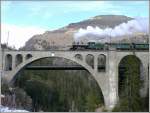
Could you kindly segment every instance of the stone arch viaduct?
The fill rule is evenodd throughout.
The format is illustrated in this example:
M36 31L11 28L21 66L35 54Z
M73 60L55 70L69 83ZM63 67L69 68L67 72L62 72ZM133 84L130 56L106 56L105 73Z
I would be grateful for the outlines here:
M105 106L108 110L110 110L114 107L118 100L119 99L118 94L118 67L121 60L126 56L131 55L135 55L140 61L141 62L143 71L142 70L142 75L144 75L144 86L142 89L143 95L147 95L146 94L148 90L148 74L149 56L149 52L147 51L114 51L65 51L18 51L0 50L0 66L1 74L2 78L6 79L9 83L11 83L15 76L23 67L32 62L39 59L49 57L59 57L71 60L82 66L88 71L90 72L97 82L102 92L104 98ZM98 57L99 55L103 55L105 59L105 65L106 67L104 72L98 72ZM87 55L91 55L94 57L93 68L86 62L86 59Z

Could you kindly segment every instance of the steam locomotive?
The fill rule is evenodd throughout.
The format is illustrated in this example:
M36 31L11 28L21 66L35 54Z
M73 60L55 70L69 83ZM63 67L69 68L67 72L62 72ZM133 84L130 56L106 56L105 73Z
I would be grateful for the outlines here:
M72 45L73 46L69 49L72 50L149 50L149 44L147 43L106 43L92 42L88 42L87 44L79 43L81 44L77 43L74 42Z

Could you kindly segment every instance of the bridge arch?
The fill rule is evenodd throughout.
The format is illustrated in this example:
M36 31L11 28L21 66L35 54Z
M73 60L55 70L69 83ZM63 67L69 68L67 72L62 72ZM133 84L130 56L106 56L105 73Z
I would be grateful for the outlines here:
M27 54L26 56L26 60L30 59L32 56L31 54Z
M19 54L17 54L15 58L15 66L17 66L23 62L23 55Z
M9 76L9 82L10 80L9 84L12 85L14 82L17 76L17 74L22 70L20 69L26 68L24 67L32 63L41 59L48 58L63 58L74 62L80 65L86 69L90 74L98 85L100 90L101 90L103 98L104 105L106 105L106 100L105 100L106 98L104 93L103 90L104 89L103 86L101 86L99 82L96 78L95 75L93 75L94 72L92 71L94 71L89 65L84 62L80 61L75 58L71 58L70 56L70 58L65 56L58 56L54 55L56 56L42 56L38 57L40 56L35 56L34 58L34 56L27 60L26 60L15 68L12 72L13 73L9 73L11 74L6 76Z
M106 69L106 55L102 54L99 54L97 59L98 63L98 66L103 66L105 66L101 69L99 69L99 67L98 68L98 72L104 71L105 73Z
M139 63L140 61L140 65L143 66L143 62L142 61L139 57L135 55L129 54L130 55L126 55L122 57L119 61L118 66L119 68L119 66L123 60L130 56L131 56L138 60Z
M11 54L7 54L5 57L5 71L9 71L12 70L12 55Z
M83 56L81 54L77 54L76 53L75 58L78 59L82 61L83 60Z
M127 59L130 55L131 56L137 60L137 62L136 62L139 66L140 70L140 74L139 72L140 76L139 74L141 80L144 81L144 82L141 87L140 91L140 95L143 97L145 97L147 92L147 84L148 80L147 77L148 75L144 73L145 71L144 61L143 60L140 56L132 54L129 54L124 56L119 60L118 67L118 93L120 93L119 89L121 88L119 88L120 76L119 72L121 69L121 63L123 63L123 60ZM122 69L123 71L123 66Z
M86 56L86 60L85 58L87 64L94 69L94 55L91 54L87 54Z

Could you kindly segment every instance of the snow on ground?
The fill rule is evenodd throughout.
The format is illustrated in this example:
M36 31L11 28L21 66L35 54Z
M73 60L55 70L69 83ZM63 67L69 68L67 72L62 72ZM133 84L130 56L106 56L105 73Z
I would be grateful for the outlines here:
M30 111L22 110L18 110L14 108L10 109L9 107L1 106L0 104L0 113L5 112L28 112Z

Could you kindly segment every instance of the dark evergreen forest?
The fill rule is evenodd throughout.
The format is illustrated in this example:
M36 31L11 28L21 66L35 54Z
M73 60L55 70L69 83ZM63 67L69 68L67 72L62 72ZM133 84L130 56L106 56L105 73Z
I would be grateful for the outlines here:
M149 111L149 95L148 91L146 97L142 97L140 91L143 86L143 82L141 75L142 77L142 73L140 71L140 66L142 66L142 65L139 59L136 57L132 55L128 55L130 56L126 56L120 63L121 66L122 64L125 68L121 71L120 69L119 74L119 97L120 99L118 103L114 109L113 111L117 111L124 112L126 111L131 112L144 112Z

